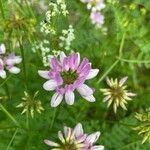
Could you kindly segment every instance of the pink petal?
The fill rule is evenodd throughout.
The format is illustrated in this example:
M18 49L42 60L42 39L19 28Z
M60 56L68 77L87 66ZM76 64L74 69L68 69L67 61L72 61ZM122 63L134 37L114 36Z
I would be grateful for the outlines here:
M93 94L93 90L88 86L86 84L82 84L81 86L77 88L77 89L81 96L86 97Z
M51 107L57 107L61 102L63 98L64 97L60 94L56 93L52 96L51 103Z
M67 91L65 95L65 99L67 104L69 105L73 105L74 103L74 99L75 97L74 92L70 91Z
M9 71L10 72L14 74L18 74L20 71L21 70L17 67L14 66L8 69Z
M57 85L56 81L52 80L48 80L48 81L44 83L43 88L48 91L51 91L56 89Z
M98 139L100 135L100 132L95 132L97 133L94 133L88 136L86 140L86 142L88 142L90 144L94 144Z
M92 78L96 77L99 72L99 69L91 69L87 77L86 76L87 81L88 79L92 79Z
M74 130L76 138L77 137L82 136L84 132L83 133L83 128L81 123L79 123L75 126Z
M90 102L95 102L96 101L94 96L92 95L91 95L84 97L83 95L84 100L85 99Z
M59 147L59 144L56 143L52 141L48 140L44 140L44 143L50 146L55 147Z
M46 79L50 79L49 72L50 71L45 71L39 70L38 73L40 76Z

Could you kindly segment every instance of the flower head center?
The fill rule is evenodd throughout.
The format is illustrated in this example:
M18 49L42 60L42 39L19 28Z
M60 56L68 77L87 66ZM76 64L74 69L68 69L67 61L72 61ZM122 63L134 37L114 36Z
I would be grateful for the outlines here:
M78 77L78 74L74 71L68 70L70 71L63 72L62 71L61 76L65 85L67 84L70 85L68 84L73 84L74 82L74 80L75 82Z
M68 143L64 145L62 149L63 150L78 150L76 146L74 144Z
M121 87L118 87L111 89L112 96L115 98L119 98L124 96L123 95L124 93L122 88Z

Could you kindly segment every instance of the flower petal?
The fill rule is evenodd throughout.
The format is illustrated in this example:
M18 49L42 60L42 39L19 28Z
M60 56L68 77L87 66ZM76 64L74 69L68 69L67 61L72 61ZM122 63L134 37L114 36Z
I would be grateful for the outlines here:
M93 90L88 86L86 84L82 84L81 86L77 88L77 90L80 94L81 96L86 97L93 94Z
M0 70L0 77L4 79L6 78L6 72L4 70Z
M51 107L57 107L61 102L63 98L63 95L56 93L52 96L51 103Z
M38 73L40 76L46 79L50 79L49 72L50 71L45 71L39 70Z
M85 99L90 102L95 102L96 101L94 96L92 95L88 95L90 96L82 97Z
M75 126L74 130L76 138L77 137L78 137L82 136L84 132L83 133L83 128L81 123L79 123Z
M62 65L64 60L64 59L66 56L64 52L61 52L60 55L60 61Z
M9 71L10 72L14 74L18 74L20 72L20 68L14 66L8 69Z
M66 92L65 97L66 103L69 105L73 105L74 103L74 99L75 97L74 92L73 92L69 90L69 91Z
M104 150L104 146L100 145L96 145L98 146L94 146L93 149L94 150Z
M91 69L87 77L85 78L87 79L91 79L95 77L96 77L99 72L99 69Z
M48 81L44 83L43 88L48 91L52 91L56 89L57 85L56 81L52 80L48 80Z
M5 54L6 50L5 46L6 45L2 44L0 46L0 54Z
M86 139L86 141L90 144L94 144L98 139L100 135L100 132L96 132L94 133L89 135Z
M50 146L54 147L58 147L60 145L52 141L48 140L44 140L44 143Z
M127 81L128 77L126 77L122 78L119 82L119 86L121 86Z

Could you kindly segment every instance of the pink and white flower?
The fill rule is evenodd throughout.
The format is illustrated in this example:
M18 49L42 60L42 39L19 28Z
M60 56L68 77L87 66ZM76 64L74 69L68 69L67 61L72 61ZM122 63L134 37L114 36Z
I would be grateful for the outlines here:
M104 17L101 13L96 11L92 11L90 16L92 23L96 25L97 27L101 27L104 23Z
M6 49L4 44L1 44L0 47L0 77L4 79L5 77L6 79L6 71L7 69L10 73L17 74L20 72L20 69L14 65L21 63L20 62L22 61L22 59L20 56L16 56L15 53L8 54L6 53Z
M52 107L56 107L60 104L63 99L64 96L65 98L65 100L68 105L72 105L74 104L75 94L74 96L74 91L77 90L81 96L85 99L90 102L95 102L95 99L93 95L94 91L94 90L87 85L85 83L86 80L94 78L98 73L100 71L97 69L93 69L91 68L91 64L87 58L84 58L80 65L80 54L78 53L74 53L69 56L67 56L63 53L65 52L61 52L59 61L56 57L55 59L55 57L50 60L50 64L51 68L49 71L38 71L39 75L44 78L47 79L48 79L48 81L44 83L43 88L48 91L52 91L54 90L56 91L51 100L51 105Z
M47 144L49 146L53 147L53 149L64 150L104 150L104 146L100 145L94 145L98 139L100 135L100 132L96 132L92 134L88 135L89 134L84 133L81 122L80 124L79 122L75 127L76 128L64 127L64 132L60 131L58 133L58 137L60 142L58 143L54 142L50 140L44 140L45 144Z

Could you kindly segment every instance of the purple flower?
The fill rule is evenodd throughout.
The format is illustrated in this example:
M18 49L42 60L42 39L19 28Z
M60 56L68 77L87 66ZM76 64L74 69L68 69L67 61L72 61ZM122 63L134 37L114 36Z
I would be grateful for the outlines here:
M20 62L22 61L22 58L20 56L16 56L15 53L7 54L6 53L6 49L4 44L1 44L0 47L0 77L4 79L5 77L6 79L6 71L4 70L8 70L10 73L17 74L20 72L20 69L14 65L21 63Z
M52 141L48 140L44 140L45 143L50 146L54 148L52 149L67 150L103 150L104 148L104 146L100 145L94 146L95 143L98 139L100 135L100 132L96 132L92 134L88 135L84 133L81 122L80 124L79 122L75 127L76 128L64 127L64 132L60 131L58 133L58 137L60 142L56 143Z
M52 91L55 90L56 92L52 97L51 102L51 106L53 107L57 107L61 102L63 98L64 96L65 98L66 102L68 105L72 105L74 104L75 94L74 96L74 91L77 90L83 98L90 102L95 102L95 99L93 95L94 91L94 90L85 84L84 82L89 79L93 78L98 74L99 70L97 69L93 69L91 68L91 64L87 58L84 58L80 65L80 54L78 53L74 53L69 56L66 56L63 52L60 54L60 58L59 60L56 58L55 57L50 60L50 64L51 68L49 71L38 71L39 75L44 78L47 79L48 79L48 81L44 83L43 88L48 91Z
M104 17L101 13L96 11L92 11L90 16L92 23L96 25L97 27L101 27L104 23Z

